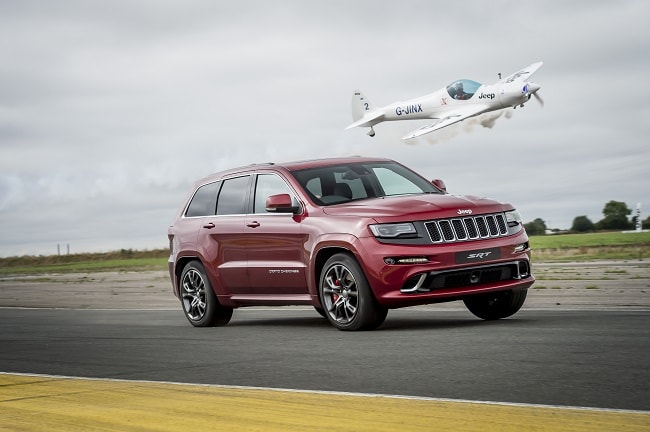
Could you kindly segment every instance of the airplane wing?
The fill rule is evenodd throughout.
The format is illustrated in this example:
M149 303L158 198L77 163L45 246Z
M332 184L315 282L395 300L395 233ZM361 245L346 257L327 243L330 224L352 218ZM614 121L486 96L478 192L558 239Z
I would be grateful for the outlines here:
M479 114L485 110L481 109L471 109L473 110L468 110L447 115L447 116L437 120L436 122L413 131L403 137L402 140L412 139L420 136L440 129Z
M543 64L543 62L538 62L532 64L498 82L503 83L508 83L518 81L522 81L526 80L536 72Z
M347 126L345 130L360 126L363 127L370 127L377 123L381 122L381 118L384 116L384 112L380 110L376 110L366 114L360 119Z

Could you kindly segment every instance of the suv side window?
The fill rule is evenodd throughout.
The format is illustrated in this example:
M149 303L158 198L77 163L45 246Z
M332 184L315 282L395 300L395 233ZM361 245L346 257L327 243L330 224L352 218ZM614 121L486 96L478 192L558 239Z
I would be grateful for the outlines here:
M219 194L217 205L217 215L246 214L246 200L249 184L250 175L228 179L223 181L223 185Z
M200 186L195 193L186 211L185 216L190 217L210 216L215 214L217 193L222 182L215 182Z
M283 194L288 194L292 197L292 201L296 201L293 193L284 180L277 175L273 174L258 174L255 191L254 208L253 213L266 213L266 198L272 195Z

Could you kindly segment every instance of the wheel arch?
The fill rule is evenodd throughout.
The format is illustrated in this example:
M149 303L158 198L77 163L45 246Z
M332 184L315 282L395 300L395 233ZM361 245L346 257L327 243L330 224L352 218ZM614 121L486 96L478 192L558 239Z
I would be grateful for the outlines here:
M343 253L348 255L357 262L367 281L369 277L365 274L365 270L362 265L354 249L346 245L335 244L337 245L328 245L323 247L318 250L313 260L313 264L311 267L311 274L310 279L308 282L310 294L320 306L320 299L318 289L321 274L326 262L333 256L339 253ZM371 291L374 297L374 293L371 288Z
M325 260L320 262L320 273L324 273L323 280L319 278L318 285L319 301L326 312L325 316L332 325L338 329L347 331L364 330L371 330L376 328L384 322L388 309L379 304L366 276L365 271L358 257L351 251L345 248L331 248L330 253L320 255Z
M184 256L179 258L176 262L174 268L174 281L175 293L178 297L180 293L180 282L183 271L187 264L193 261L200 262L203 266L203 263L199 257L193 255Z
M318 286L320 282L320 277L325 263L334 255L340 253L344 253L349 255L358 261L351 249L339 245L323 247L318 251L313 262L311 279L309 282L311 294L317 298L318 298Z

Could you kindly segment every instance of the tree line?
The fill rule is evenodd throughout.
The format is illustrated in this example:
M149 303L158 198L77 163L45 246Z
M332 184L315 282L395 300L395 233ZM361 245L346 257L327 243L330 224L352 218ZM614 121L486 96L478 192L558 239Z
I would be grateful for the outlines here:
M569 231L573 233L583 233L608 230L633 230L636 226L637 214L630 218L629 217L632 212L628 207L626 203L612 200L605 204L603 211L604 218L594 223L586 216L578 216L574 218L573 223ZM540 217L523 225L529 235L545 235L548 229L545 223ZM650 215L642 221L642 227L650 227Z

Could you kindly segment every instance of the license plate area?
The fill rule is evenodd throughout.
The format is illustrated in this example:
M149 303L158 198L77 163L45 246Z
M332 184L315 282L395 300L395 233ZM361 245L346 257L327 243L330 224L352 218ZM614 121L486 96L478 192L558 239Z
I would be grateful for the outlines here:
M491 248L481 249L469 251L457 252L455 256L456 262L458 264L476 263L495 260L500 258L500 248Z

